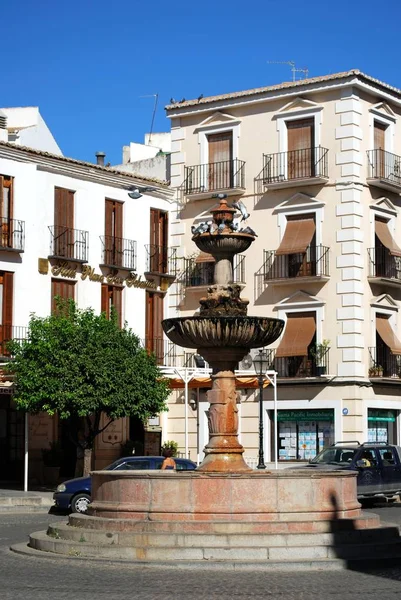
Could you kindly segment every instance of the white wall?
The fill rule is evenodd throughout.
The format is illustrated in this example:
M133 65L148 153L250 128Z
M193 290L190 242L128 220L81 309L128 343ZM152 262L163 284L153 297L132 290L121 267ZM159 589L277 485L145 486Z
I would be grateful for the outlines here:
M9 139L19 145L28 147L62 156L62 152L48 127L39 112L38 107L15 107L13 108L0 108L7 118L7 129L9 132Z

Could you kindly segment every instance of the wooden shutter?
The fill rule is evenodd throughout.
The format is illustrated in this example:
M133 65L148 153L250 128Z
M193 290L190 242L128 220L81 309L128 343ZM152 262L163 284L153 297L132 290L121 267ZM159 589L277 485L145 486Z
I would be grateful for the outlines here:
M106 199L105 202L105 236L106 236L110 237L114 235L113 221L114 203L112 200Z
M117 238L122 238L123 236L123 203L119 202L115 202L114 205L114 236Z
M2 335L3 341L12 339L13 311L13 279L14 273L10 272L3 272L3 292L2 327L3 330Z
M314 177L314 118L311 119L304 119L287 122L288 148L288 179Z
M73 229L74 227L74 192L63 188L55 188L55 197L54 220L54 225L57 226Z
M232 187L233 181L232 139L232 131L224 133L208 135L208 151L209 155L208 174L208 189L212 191L219 189L227 189Z
M101 312L105 313L107 318L109 318L109 286L106 284L101 284Z
M376 121L374 121L374 148L375 150L380 149L385 150L385 133L387 126L384 124L380 122Z
M1 220L0 224L1 230L1 239L0 241L1 247L13 247L13 229L11 221L13 218L13 178L0 175L0 214Z
M57 296L65 300L71 299L75 301L75 281L70 281L64 280L52 279L51 284L51 310L53 315L56 310L56 301L55 299Z
M122 294L123 288L112 286L111 290L112 300L112 304L117 314L119 327L123 326L122 325Z

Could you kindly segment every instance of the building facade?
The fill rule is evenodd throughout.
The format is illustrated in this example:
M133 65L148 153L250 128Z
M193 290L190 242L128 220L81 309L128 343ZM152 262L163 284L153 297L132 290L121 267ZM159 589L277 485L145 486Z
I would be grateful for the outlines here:
M242 295L250 300L248 314L283 318L287 324L281 339L268 351L271 368L278 373L278 438L274 439L272 388L266 388L264 404L265 456L269 462L277 451L279 462L309 459L325 446L339 440L401 442L401 214L401 91L355 70L343 73L168 105L172 139L171 184L176 189L179 207L174 225L174 245L180 250L181 271L169 299L171 314L192 315L211 281L213 268L210 257L199 254L191 238L191 224L210 220L217 193L227 194L229 202L242 199L251 214L247 222L259 235L245 256L238 256L234 268L234 280L243 287ZM257 393L251 389L241 390L240 417L240 438L251 465L257 455L258 421ZM201 383L191 393L188 427L191 458L201 453L207 440L206 395ZM165 436L183 443L185 425L182 393L171 395L170 410L165 423ZM183 367L193 364L190 352L178 351ZM238 366L252 374L252 354Z
M165 182L75 160L8 142L0 142L0 346L3 365L8 360L6 343L10 338L21 339L25 338L31 312L44 318L54 310L54 297L73 298L80 308L92 307L98 312L110 313L111 306L115 306L121 326L125 321L140 338L147 349L156 353L160 362L164 360L165 351L161 322L167 304L166 295L176 271L175 249L171 249L169 217L173 196ZM22 463L24 447L24 415L16 410L12 398L13 383L4 376L0 388L0 472L3 478L22 478ZM98 437L95 450L97 468L102 468L120 455L122 443L131 438L141 444L145 453L153 453L160 443L160 426L145 428L129 419L123 419L112 424ZM41 450L57 439L62 443L67 463L62 476L74 475L74 457L68 462L69 453L74 452L62 422L41 414L29 417L29 470L31 478L40 479Z

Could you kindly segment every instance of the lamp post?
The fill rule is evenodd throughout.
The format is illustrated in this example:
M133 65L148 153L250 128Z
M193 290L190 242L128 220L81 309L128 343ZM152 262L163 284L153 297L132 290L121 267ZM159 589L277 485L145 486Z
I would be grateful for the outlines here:
M257 467L259 469L264 469L267 467L264 463L263 438L263 389L264 377L269 365L268 355L265 351L261 349L255 357L253 361L254 366L256 374L258 378L259 386L259 459Z

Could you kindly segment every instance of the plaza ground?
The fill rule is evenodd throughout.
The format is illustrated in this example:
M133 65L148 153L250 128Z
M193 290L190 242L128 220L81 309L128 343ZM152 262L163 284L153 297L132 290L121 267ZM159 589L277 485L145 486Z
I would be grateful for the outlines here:
M183 599L204 600L214 599L225 600L237 600L270 598L280 600L301 600L313 597L319 600L391 600L401 598L401 567L360 572L352 571L282 573L278 572L251 572L235 573L204 570L193 571L178 569L150 569L136 568L122 563L110 564L93 561L63 558L40 558L18 555L9 551L9 545L25 541L30 532L47 529L47 524L67 520L63 515L31 514L11 514L0 514L0 595L2 600L61 600L75 598L82 600L125 600L139 597L143 600L179 600ZM378 513L383 521L394 523L401 527L401 503L376 506L373 511Z

